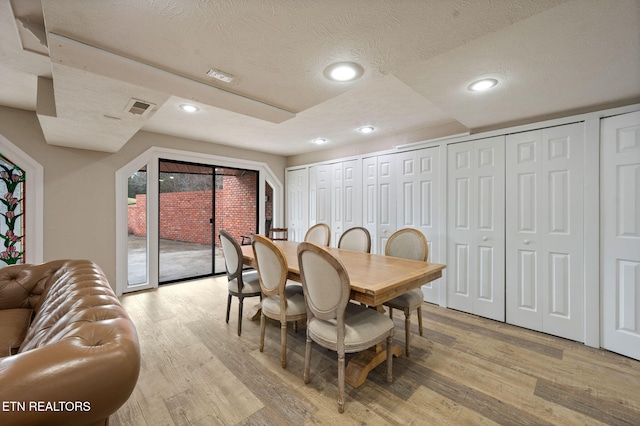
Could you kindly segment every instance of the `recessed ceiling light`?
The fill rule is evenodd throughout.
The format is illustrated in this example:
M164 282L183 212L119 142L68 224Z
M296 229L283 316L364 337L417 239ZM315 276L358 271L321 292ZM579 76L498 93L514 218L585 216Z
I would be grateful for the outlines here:
M327 140L323 138L317 138L313 140L312 143L319 145L321 145L327 143Z
M468 90L475 91L483 91L491 88L497 85L498 81L495 79L489 78L491 79L485 79L479 80L473 83L468 86Z
M199 110L199 108L193 105L189 104L182 104L178 107L181 109L186 112L193 113Z
M324 71L325 77L333 81L343 82L350 81L354 80L358 78L363 74L364 70L361 65L351 62L340 62L328 66Z
M365 126L358 129L361 133L365 133L366 134L374 132L375 128L371 126Z

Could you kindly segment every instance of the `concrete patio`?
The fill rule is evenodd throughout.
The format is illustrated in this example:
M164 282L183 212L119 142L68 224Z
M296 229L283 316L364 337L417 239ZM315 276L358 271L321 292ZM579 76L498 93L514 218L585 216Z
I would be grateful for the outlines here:
M160 283L207 275L211 275L212 255L212 246L169 240L160 240L159 276ZM129 235L128 240L128 281L132 284L146 282L146 238ZM225 273L224 257L220 248L215 247L215 274Z

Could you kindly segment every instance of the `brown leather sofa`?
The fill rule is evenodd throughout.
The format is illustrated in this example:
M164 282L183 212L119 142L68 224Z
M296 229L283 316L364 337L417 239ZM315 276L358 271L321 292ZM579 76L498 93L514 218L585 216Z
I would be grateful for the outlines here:
M111 288L101 269L94 263L84 260L59 260L36 265L14 265L0 269L0 425L107 425L109 417L129 398L136 384L140 368L140 351L136 329Z

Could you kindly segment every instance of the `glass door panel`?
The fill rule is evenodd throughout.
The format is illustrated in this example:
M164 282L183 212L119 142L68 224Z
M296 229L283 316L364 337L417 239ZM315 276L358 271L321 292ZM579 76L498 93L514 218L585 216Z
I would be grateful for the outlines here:
M251 236L258 232L258 204L257 200L258 194L258 171L220 167L216 167L215 216L215 243L216 252L215 273L225 273L225 266L218 234L219 229L228 231L240 244L250 244Z
M143 284L148 281L148 250L147 227L147 175L146 166L133 174L128 179L128 286L133 286Z
M214 177L214 166L165 160L160 160L159 167L159 282L160 284L213 275L213 226L212 222Z

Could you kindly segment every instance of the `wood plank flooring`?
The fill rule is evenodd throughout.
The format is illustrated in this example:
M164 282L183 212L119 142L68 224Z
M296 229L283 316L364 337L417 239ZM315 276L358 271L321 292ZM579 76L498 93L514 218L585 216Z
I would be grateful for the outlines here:
M233 300L230 323L225 323L226 295L226 276L165 286L157 290L125 295L121 300L138 328L142 353L142 368L137 387L126 404L110 418L111 426L126 425L395 425L494 425L640 425L640 362L607 351L590 348L582 344L428 304L423 307L425 336L419 337L417 329L417 315L413 315L411 358L394 358L394 383L385 383L385 363L376 368L360 388L346 387L344 415L337 412L337 363L335 353L316 346L312 354L311 381L307 386L302 381L304 358L304 325L295 334L291 326L288 335L288 369L281 369L279 327L274 323L267 323L264 353L258 351L259 322L244 318L241 337L237 336L237 298ZM404 315L395 313L395 341L404 347ZM245 300L245 311L256 302L258 298Z

